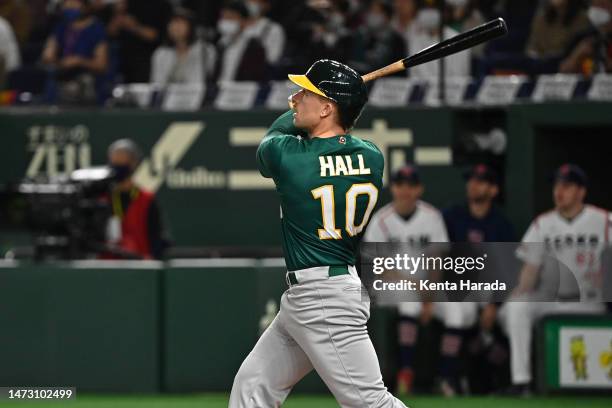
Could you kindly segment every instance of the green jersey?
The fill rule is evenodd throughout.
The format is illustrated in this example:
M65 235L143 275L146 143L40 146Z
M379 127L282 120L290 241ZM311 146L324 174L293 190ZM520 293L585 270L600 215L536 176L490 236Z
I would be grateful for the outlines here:
M306 133L293 126L292 110L277 118L257 149L257 161L260 172L263 176L274 180L281 204L281 223L283 246L287 268L291 271L319 266L355 265L357 247L377 201L382 184L384 158L380 151L373 143L348 135L340 135L328 138L307 138Z

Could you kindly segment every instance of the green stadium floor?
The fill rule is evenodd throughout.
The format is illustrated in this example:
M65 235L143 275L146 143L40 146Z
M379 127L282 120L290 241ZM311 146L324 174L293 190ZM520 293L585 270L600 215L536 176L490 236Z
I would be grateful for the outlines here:
M149 396L127 395L117 396L87 395L77 396L76 401L52 402L0 402L0 406L14 406L22 408L37 407L100 408L219 408L227 408L228 395L218 394L189 394L191 395L161 396ZM519 398L477 397L449 399L438 397L422 397L406 398L405 403L412 408L540 408L563 408L567 407L594 408L612 408L612 398L598 397L573 397L540 397L527 399ZM288 398L282 408L337 408L338 406L332 398L324 396L302 396L296 395Z

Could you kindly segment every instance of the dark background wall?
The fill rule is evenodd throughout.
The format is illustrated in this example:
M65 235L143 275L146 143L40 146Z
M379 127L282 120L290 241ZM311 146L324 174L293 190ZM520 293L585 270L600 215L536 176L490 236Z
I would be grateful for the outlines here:
M225 245L250 246L276 246L280 243L277 229L278 203L273 189L257 184L264 180L257 175L254 157L257 142L278 113L270 111L174 113L105 110L76 112L0 113L0 127L3 131L3 147L0 151L0 183L19 181L26 175L48 175L74 167L105 164L107 146L115 139L126 137L134 138L142 147L145 157L142 174L154 182L163 211L175 242L180 246ZM549 176L554 167L565 161L577 162L587 169L594 183L589 199L600 206L612 208L612 199L606 176L599 170L606 166L607 137L612 131L612 105L603 103L553 103L533 105L515 105L510 107L441 109L421 108L386 110L367 109L354 133L380 144L386 156L387 172L403 160L419 160L426 189L424 199L441 208L464 199L462 173L468 165L481 161L488 161L497 167L503 175L503 192L500 203L521 235L535 214L551 206ZM507 150L500 155L474 150L470 144L474 133L486 133L493 128L501 128L507 135ZM12 242L4 227L0 244L5 249ZM417 150L436 150L433 158ZM380 205L388 201L390 195L385 190Z

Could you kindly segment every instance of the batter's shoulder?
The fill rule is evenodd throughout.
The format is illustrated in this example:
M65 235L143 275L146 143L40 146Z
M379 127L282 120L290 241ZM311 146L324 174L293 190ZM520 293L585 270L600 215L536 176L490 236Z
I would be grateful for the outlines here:
M351 136L356 142L361 144L364 148L370 150L372 153L377 154L382 156L382 153L378 147L372 142L368 140L362 139L355 136Z
M366 140L358 138L359 137L352 136L354 145L358 147L370 160L374 160L379 161L381 165L384 163L384 155L380 150L373 142Z

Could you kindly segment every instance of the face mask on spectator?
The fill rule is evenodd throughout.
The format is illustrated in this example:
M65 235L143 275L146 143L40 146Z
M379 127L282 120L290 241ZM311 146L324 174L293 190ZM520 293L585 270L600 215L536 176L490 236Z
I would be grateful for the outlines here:
M253 17L259 17L261 14L261 8L260 4L252 1L249 1L245 3L245 4L249 12L249 15Z
M597 27L602 26L606 24L611 21L611 16L609 11L601 7L591 6L587 12L588 17L592 24Z
M234 20L220 19L217 25L218 30L222 36L232 36L236 34L240 30L240 26L238 22Z
M419 11L416 18L419 25L423 28L427 30L433 30L439 27L440 21L440 14L439 10L431 8L426 8Z
M366 18L366 23L369 28L373 30L377 30L382 28L385 24L385 17L382 15L378 13L373 13L375 14L369 14Z
M80 18L82 14L81 10L77 8L68 8L63 10L62 15L63 19L69 22L75 21L76 20Z

